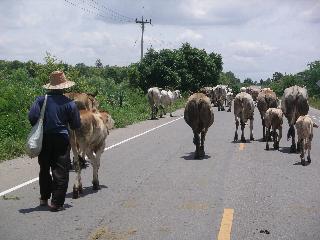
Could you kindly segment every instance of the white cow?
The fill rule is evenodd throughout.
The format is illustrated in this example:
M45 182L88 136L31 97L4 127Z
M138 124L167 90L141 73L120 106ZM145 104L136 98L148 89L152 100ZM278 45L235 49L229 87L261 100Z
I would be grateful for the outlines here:
M148 91L147 95L148 99L151 109L151 119L156 119L157 117L158 110L162 107L161 104L161 93L159 88L157 87L151 87L153 88L149 88Z
M180 91L178 90L173 91L173 92L169 90L168 91L164 90L161 90L161 96L160 100L161 104L160 117L162 117L162 112L164 116L166 113L166 108L170 113L170 117L172 117L172 106L175 101L179 98L181 97Z

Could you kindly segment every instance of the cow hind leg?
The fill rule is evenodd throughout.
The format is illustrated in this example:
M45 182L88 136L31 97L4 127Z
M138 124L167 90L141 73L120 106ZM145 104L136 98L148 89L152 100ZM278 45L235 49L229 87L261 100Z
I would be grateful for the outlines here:
M254 140L253 133L253 119L254 118L250 119L250 140L253 141Z
M310 156L311 150L312 136L310 136L308 140L308 145L307 150L308 148L308 154L307 159L310 164L311 162L311 154Z
M266 150L269 150L269 138L270 132L270 128L271 127L267 128L266 135L266 139L265 137L266 141Z
M295 129L293 125L292 124L289 128L287 136L288 140L291 138L292 138L292 143L290 148L290 152L292 153L296 153L297 149L295 141Z
M240 121L241 125L241 133L242 131L241 136L241 142L246 142L245 136L244 136L245 122L242 120Z
M239 121L236 117L235 122L236 128L235 132L234 141L238 141L238 133Z
M102 152L98 150L94 157L94 155L93 153L89 154L88 155L91 161L92 166L93 170L93 178L92 182L93 186L93 190L98 190L100 189L98 176L98 172L100 165L100 159Z
M206 131L202 131L201 134L201 139L200 150L200 154L199 152L200 156L200 157L204 157L205 156L204 145L206 133Z
M199 159L200 157L200 138L198 133L194 132L194 135L193 142L196 146L195 157L194 155L195 159Z
M304 166L305 166L305 144L306 146L305 141L306 140L302 139L297 141L299 142L297 143L301 143L302 145L302 150L300 154L301 161L301 165Z
M81 179L81 169L80 162L78 156L76 156L74 157L75 161L75 164L76 178L73 188L73 199L76 199L80 197L80 195L83 191Z

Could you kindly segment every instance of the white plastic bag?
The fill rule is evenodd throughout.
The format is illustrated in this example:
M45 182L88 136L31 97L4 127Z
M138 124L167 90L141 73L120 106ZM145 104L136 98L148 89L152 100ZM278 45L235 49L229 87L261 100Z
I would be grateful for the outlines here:
M26 150L29 157L32 158L37 157L40 153L42 148L43 130L43 124L44 114L46 106L47 100L47 95L45 95L45 99L43 105L41 109L40 116L36 124L32 127L31 131L28 136L26 146Z

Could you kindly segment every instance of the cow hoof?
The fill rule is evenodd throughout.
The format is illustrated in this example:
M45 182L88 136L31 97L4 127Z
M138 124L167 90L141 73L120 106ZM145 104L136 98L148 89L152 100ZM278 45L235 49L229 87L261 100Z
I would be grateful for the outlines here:
M296 147L292 145L290 148L290 153L296 153Z
M171 115L170 113L170 117L173 117L172 113Z
M252 135L250 138L250 141L254 141L254 137Z
M266 150L269 150L269 145L266 145Z
M235 134L234 138L234 142L238 141L238 134Z
M310 164L311 162L311 157L309 156L308 155L307 159Z
M243 137L241 137L241 142L244 143L246 142L246 139Z
M196 151L194 155L195 160L196 159L200 159L200 155L199 151Z
M93 186L93 190L100 190L101 189L99 185L99 182L92 182Z
M79 189L74 187L73 190L73 199L77 199L81 196L80 195Z
M204 146L200 146L199 157L202 158L205 156Z
M303 166L307 165L305 163L305 159L301 159L301 165Z

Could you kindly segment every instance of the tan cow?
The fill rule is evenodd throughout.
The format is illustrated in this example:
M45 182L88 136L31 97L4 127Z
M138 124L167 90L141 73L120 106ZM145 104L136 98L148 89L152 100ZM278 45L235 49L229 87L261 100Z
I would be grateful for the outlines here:
M265 88L261 90L262 91L258 94L257 101L257 106L258 110L259 110L263 128L263 139L265 142L266 138L266 134L265 117L266 111L270 108L277 108L278 104L277 98L275 93L269 88L267 89Z
M99 104L96 98L97 93L92 94L90 93L81 93L72 92L68 93L65 93L64 95L73 100L74 100L79 110L97 110L99 105Z
M209 128L214 122L214 115L210 100L205 94L201 93L195 93L189 97L184 111L184 118L187 124L192 128L194 136L193 142L196 146L195 158L197 159L205 156L204 147L204 143L206 134ZM200 140L199 133L201 136L201 143Z
M310 164L311 162L310 152L311 150L311 145L313 137L313 127L314 127L318 128L318 126L314 123L309 115L303 115L305 116L300 116L297 120L295 124L297 132L298 138L298 143L300 143L301 148L301 152L300 156L301 160L301 163L304 167L305 163L305 153L308 149L308 154L307 159Z
M238 135L239 119L240 121L242 134L241 135L241 140L242 142L246 142L246 140L244 136L244 129L247 121L250 119L250 140L254 140L253 134L253 130L254 110L254 103L251 95L245 92L241 92L236 95L236 96L234 100L234 113L236 129L235 132L234 141L238 141Z
M270 131L272 127L273 138L274 144L274 146L273 144L274 149L279 149L279 143L282 137L283 114L282 110L278 108L270 108L266 111L264 121L265 119L265 127L267 128L266 137L266 150L269 150L269 143L268 143L270 139ZM278 129L279 133L278 135L277 131Z
M80 154L84 159L86 155L90 159L93 169L93 189L98 190L99 186L98 172L100 165L100 158L105 148L105 141L110 129L113 128L114 122L109 113L105 112L92 111L84 110L80 110L81 128L70 132L70 140L71 146L75 160L75 169L77 174L75 183L73 189L73 198L78 198L82 190L81 173L81 169L79 161L79 156Z

